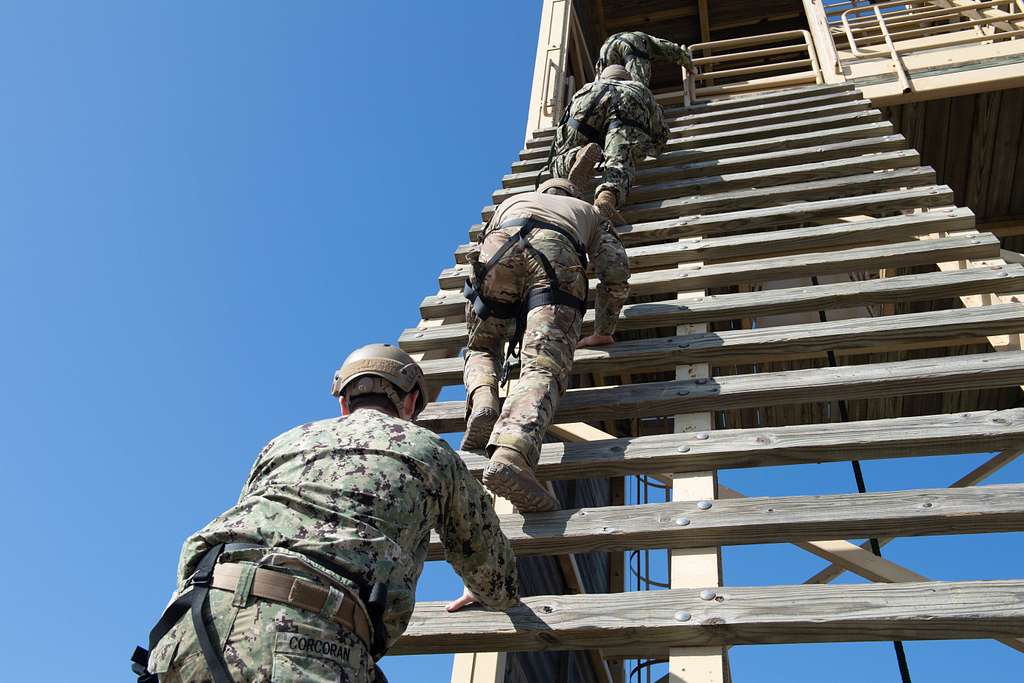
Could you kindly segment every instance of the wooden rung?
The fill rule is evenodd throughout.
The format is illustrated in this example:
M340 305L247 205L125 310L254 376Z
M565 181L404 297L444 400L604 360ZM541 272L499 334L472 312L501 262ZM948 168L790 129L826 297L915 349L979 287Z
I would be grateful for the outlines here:
M664 107L664 117L669 124L701 123L725 119L750 116L759 112L767 114L786 110L817 106L832 102L855 100L863 100L862 93L849 87L822 89L806 89L802 92L783 94L778 90L767 97L757 98L748 98L746 102L732 102L732 107L712 106L709 102L687 107ZM536 131L531 139L550 139L556 128L550 127Z
M965 345L985 342L986 337L1024 331L1024 304L1008 303L967 309L956 309L891 316L855 318L824 322L705 333L682 336L628 341L601 348L583 348L576 351L573 372L609 375L665 371L677 365L709 362L718 365L741 363L773 362L817 356L829 351L844 355ZM447 358L421 362L421 366L430 385L455 385L463 382L463 358Z
M527 515L516 514L500 515L501 528L518 556L620 551L661 548L694 548L831 539L1009 532L1024 530L1024 483L977 487L925 489L879 493L747 498L715 500L707 510L699 509L693 500L652 504L574 509ZM445 550L437 535L432 536L428 552L428 560L444 560Z
M769 137L827 130L827 129L881 121L881 114L876 108L863 111L858 111L767 125L761 125L700 135L688 135L682 134L670 137L665 147L665 151L685 147L703 147L745 142ZM548 157L548 147L522 149L519 155L521 161L536 161L542 164Z
M637 171L634 193L644 186L669 179L678 180L721 174L745 172L796 164L817 162L852 157L863 154L877 153L907 148L907 142L901 134L871 137L826 144L801 147L779 151L720 159L711 159L690 163L679 163L667 166L650 166ZM528 190L535 188L537 177L536 172L508 174L502 178L503 189L496 191L492 198L495 203L500 203L504 191L517 188ZM551 176L546 173L541 177L546 178Z
M769 643L1005 638L1024 634L1024 581L929 582L893 584L772 586L747 588L715 587L713 600L701 599L701 588L591 595L532 597L504 613L472 608L449 615L443 602L418 603L407 630L389 654L396 655L478 651L518 651L605 648L634 653L663 652L669 647Z
M764 185L709 194L696 193L637 204L626 204L622 210L623 218L632 223L669 219L700 214L774 207L802 199L807 202L854 196L908 187L912 188L935 184L936 178L934 170L926 165L884 171L790 183L776 184L767 178ZM483 220L489 220L495 210L491 204L482 211Z
M618 226L617 231L623 243L628 246L701 235L706 237L742 231L749 232L805 222L819 222L852 215L868 215L920 208L944 207L953 203L953 192L949 187L932 185L904 190L896 190L812 201L797 201L779 206L725 212L708 215L689 215L669 219ZM484 226L476 223L470 230L470 239L475 240Z
M744 142L664 151L660 155L642 160L637 167L638 172L648 169L675 165L728 159L803 148L826 140L830 143L879 137L894 134L893 125L887 121L842 126L820 131L784 134L779 136ZM513 162L509 171L513 174L532 174L535 178L545 163L546 159Z
M1024 350L895 362L731 376L692 380L678 380L570 390L561 400L555 418L557 422L630 419L771 405L944 392L953 392L1024 384ZM465 425L465 401L429 403L418 418L418 423L438 433L462 432Z
M755 111L745 115L724 120L705 122L691 122L685 119L665 121L669 128L669 137L706 135L750 127L772 125L780 123L832 116L871 109L871 102L865 99L856 99L838 102L818 103L809 107L786 107L774 112ZM550 145L553 133L529 140L525 149L542 148L546 150Z
M728 469L925 456L954 455L984 451L1001 451L1018 448L1024 443L1024 408L1002 411L986 411L841 423L798 425L771 428L718 430L680 434L668 434L575 443L549 443L542 446L537 474L542 479L569 479L666 472L683 473ZM472 473L479 478L488 462L485 457L471 452L461 452L464 461Z
M807 163L734 173L722 173L717 168L714 175L635 186L630 190L628 206L647 201L678 197L682 195L705 194L754 187L762 188L772 186L827 179L834 179L876 171L914 167L920 164L919 154L915 150L902 149L826 161L818 160ZM496 192L493 199L496 205L513 196L534 190L531 185ZM483 212L488 218L494 209L494 205L486 207Z
M677 265L686 262L721 262L785 254L791 254L864 245L905 241L917 236L971 229L975 224L974 214L967 208L948 208L867 220L746 234L706 238L688 238L684 241L632 247L626 250L631 268L635 269ZM455 254L457 264L467 264L469 254L479 252L479 245L475 243L460 245ZM989 226L981 226L984 231Z
M709 265L693 269L676 268L637 273L630 277L630 296L642 296L727 286L739 283L776 280L804 276L852 272L860 270L930 264L953 260L994 258L999 256L999 239L989 233L977 233L962 236L879 245L843 250L793 255ZM419 307L423 319L464 315L466 301L461 292L446 292L425 297ZM441 279L450 283L446 289L452 289L462 284L468 274L465 267L459 266L454 273ZM590 297L592 303L597 281L592 281Z
M619 330L649 328L846 307L855 305L888 304L910 301L920 301L982 293L1012 293L1024 290L1024 265L1010 264L869 280L712 296L698 300L681 303L671 301L628 305L623 308L618 325ZM400 346L411 353L440 348L457 348L466 344L466 328L463 322L430 329L411 328L404 331L399 340ZM584 317L584 330L587 334L593 330L594 313L591 309Z

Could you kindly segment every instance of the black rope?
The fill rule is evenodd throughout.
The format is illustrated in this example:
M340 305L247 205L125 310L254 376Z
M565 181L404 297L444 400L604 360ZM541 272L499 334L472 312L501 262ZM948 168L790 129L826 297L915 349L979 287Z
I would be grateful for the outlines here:
M893 645L902 683L912 683L903 642L899 640L893 640ZM851 460L852 467L858 492L862 494L867 492L860 460ZM847 402L843 399L838 399L840 422L845 423L849 421L849 411ZM873 554L877 557L882 558L880 545L877 538L870 538L869 543ZM837 367L837 360L833 350L827 350L827 358L829 366L833 368ZM828 322L825 310L819 310L819 321ZM818 286L819 282L816 276L811 276L812 286Z

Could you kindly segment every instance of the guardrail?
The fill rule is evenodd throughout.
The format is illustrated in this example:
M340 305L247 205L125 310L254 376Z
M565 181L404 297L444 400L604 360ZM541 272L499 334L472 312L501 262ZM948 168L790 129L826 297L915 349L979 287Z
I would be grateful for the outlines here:
M824 82L810 34L803 29L756 36L694 44L690 47L697 73L684 78L689 99L710 96L771 89L803 84Z

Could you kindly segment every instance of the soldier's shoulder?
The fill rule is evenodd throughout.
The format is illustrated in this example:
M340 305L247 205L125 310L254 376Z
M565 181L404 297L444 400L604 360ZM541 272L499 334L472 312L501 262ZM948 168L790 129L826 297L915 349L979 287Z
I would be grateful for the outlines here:
M396 417L377 413L374 417L375 427L397 450L418 451L430 450L439 453L451 454L452 450L446 441L432 431L413 422Z

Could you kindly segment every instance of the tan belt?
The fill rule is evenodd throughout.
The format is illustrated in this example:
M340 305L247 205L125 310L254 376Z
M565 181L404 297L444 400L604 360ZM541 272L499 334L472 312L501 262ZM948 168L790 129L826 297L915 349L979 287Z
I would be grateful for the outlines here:
M249 594L256 597L292 606L319 614L350 630L369 648L372 642L370 624L361 601L356 593L344 587L334 590L342 594L339 603L330 615L322 614L332 589L318 585L312 581L271 569L259 567L255 569ZM238 586L239 579L247 565L235 563L216 564L213 575L212 587L219 589L234 592Z

